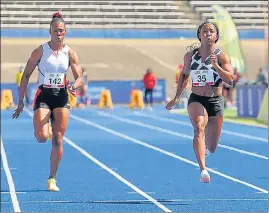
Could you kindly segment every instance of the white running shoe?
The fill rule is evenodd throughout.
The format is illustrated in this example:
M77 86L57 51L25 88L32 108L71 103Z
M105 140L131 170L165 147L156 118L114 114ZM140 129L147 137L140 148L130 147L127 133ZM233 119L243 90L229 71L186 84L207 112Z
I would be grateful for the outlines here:
M48 180L48 184L47 184L49 192L50 191L55 192L59 191L59 189L56 184L56 180L53 178L49 178Z
M202 170L201 173L200 177L200 181L204 183L209 183L210 181L210 176L207 170Z

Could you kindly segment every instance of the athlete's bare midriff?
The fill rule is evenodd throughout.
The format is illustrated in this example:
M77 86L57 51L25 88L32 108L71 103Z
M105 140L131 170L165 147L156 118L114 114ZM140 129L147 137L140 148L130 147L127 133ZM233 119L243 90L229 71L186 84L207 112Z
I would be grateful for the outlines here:
M222 87L218 87L206 86L192 86L192 92L197 95L202 96L208 97L221 96L222 94Z

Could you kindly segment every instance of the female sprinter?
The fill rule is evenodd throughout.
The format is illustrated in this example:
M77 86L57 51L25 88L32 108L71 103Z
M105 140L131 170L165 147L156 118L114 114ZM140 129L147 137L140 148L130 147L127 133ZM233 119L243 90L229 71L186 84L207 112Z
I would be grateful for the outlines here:
M48 180L48 191L60 191L56 184L56 173L63 153L63 149L62 145L63 141L63 137L68 124L69 114L69 108L70 108L67 89L75 96L75 90L81 86L83 82L82 77L82 73L77 54L63 41L66 34L66 28L65 23L60 13L54 13L50 26L50 30L51 40L35 49L32 53L25 68L20 86L19 102L18 106L13 115L13 118L17 119L24 107L23 100L30 77L37 65L40 73L39 78L39 87L37 91L34 103L34 115L33 119L34 129L34 134L38 142L43 143L48 139L49 133L49 123L51 118L53 138L52 139L52 149L50 157L50 174ZM72 86L67 83L66 77L69 67L71 67L75 80L74 84Z
M189 76L191 73L192 83L192 91L188 103L188 114L194 129L193 146L197 160L199 164L201 172L200 178L201 182L207 183L210 182L210 176L206 168L205 159L206 149L211 153L215 152L220 137L223 120L224 102L222 95L222 81L223 81L231 85L233 80L233 70L227 55L219 49L215 48L215 44L219 38L219 30L216 24L208 22L204 22L198 27L197 36L201 44L200 47L193 48L184 55L184 67L178 85L177 91L174 99L173 99L166 105L166 109L170 110L178 101L180 96L186 85Z

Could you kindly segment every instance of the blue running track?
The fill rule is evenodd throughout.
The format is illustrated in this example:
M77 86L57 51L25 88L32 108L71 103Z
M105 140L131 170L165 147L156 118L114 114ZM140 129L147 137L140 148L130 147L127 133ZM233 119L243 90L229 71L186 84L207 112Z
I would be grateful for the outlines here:
M94 107L86 109L72 109L67 131L64 140L64 153L57 176L57 183L60 188L60 192L48 192L46 187L49 170L49 164L51 145L51 140L44 144L39 144L33 135L32 110L26 109L16 121L11 119L13 111L1 111L2 134L1 141L1 212L8 212L51 212L55 211L66 212L166 212L268 212L268 128L252 127L238 124L224 123L223 130L217 151L206 159L212 183L206 184L201 183L199 178L200 174L192 146L193 129L187 116L169 113L161 106L157 106L152 110L132 111L125 107L117 107L112 110L99 110Z

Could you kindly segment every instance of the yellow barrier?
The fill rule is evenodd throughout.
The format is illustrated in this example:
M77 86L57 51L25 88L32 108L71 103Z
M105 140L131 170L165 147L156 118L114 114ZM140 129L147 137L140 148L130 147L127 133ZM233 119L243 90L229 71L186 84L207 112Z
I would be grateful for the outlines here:
M266 123L267 125L268 123L268 90L267 88L264 94L263 98L259 111L257 119Z
M112 97L111 99L111 94L110 90L103 90L102 92L101 90L100 99L98 104L98 108L100 109L104 107L112 109L113 108Z
M142 91L140 90L133 90L131 93L131 98L130 102L129 107L130 108L132 109L136 107L139 108L144 109L145 106L144 105Z
M8 89L4 90L3 89L1 96L1 110L4 110L15 106L14 103L13 98L12 91Z
M72 95L68 90L69 102L71 108L75 108L77 105L77 97Z

